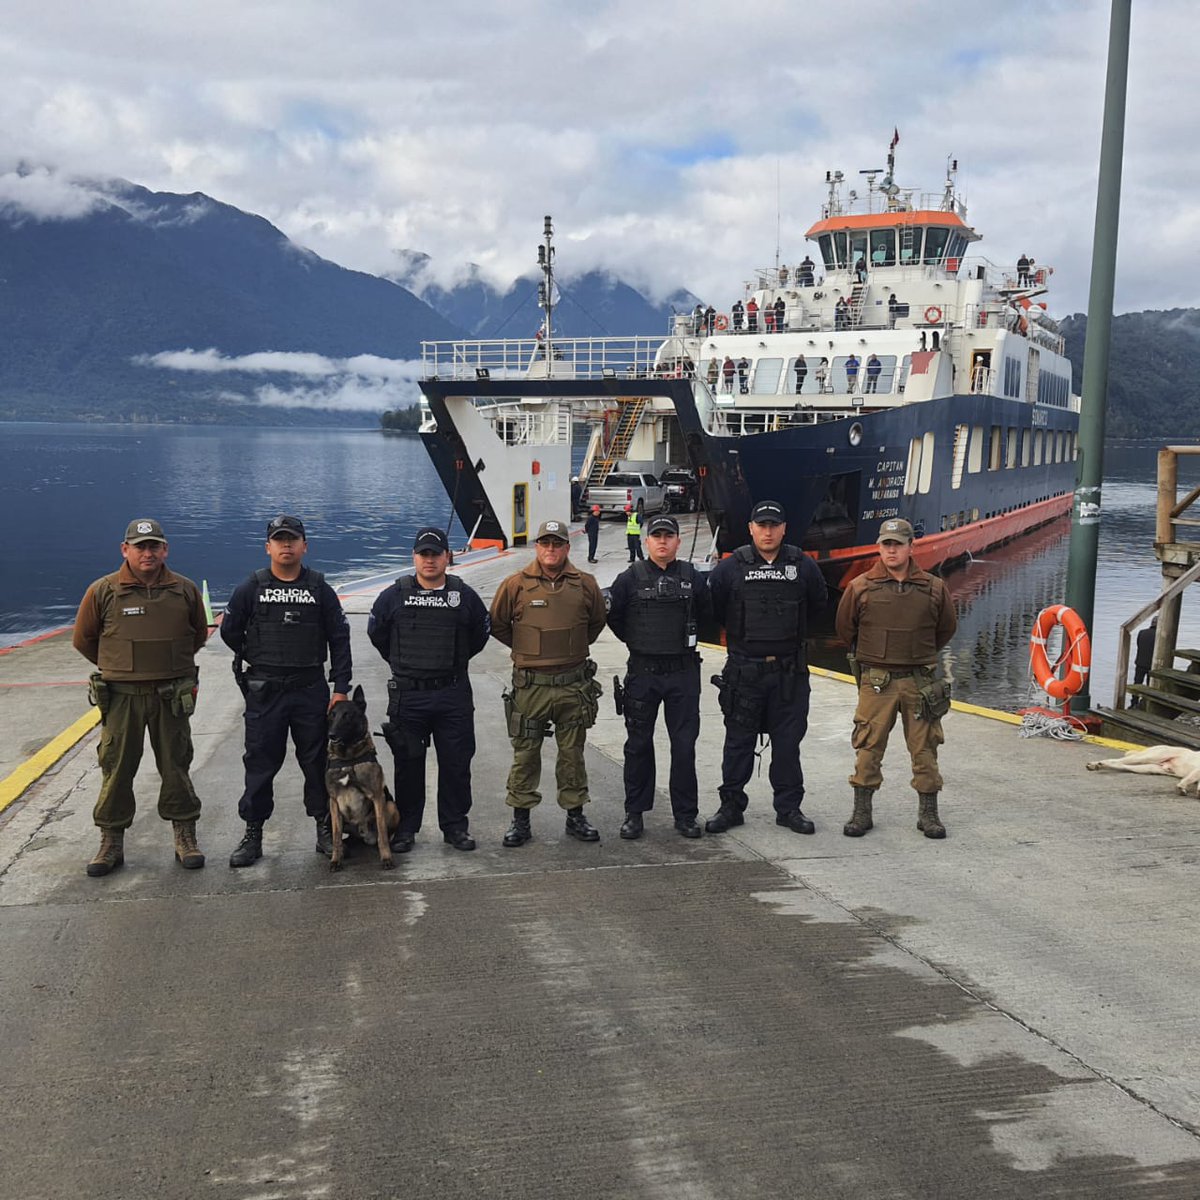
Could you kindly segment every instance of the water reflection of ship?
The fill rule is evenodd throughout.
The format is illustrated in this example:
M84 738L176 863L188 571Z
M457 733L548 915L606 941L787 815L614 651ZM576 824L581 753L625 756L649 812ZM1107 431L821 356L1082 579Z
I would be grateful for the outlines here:
M942 668L953 681L956 699L1011 710L1030 701L1028 653L1030 631L1041 608L1061 601L1064 594L1070 521L1064 517L944 574L958 610L959 628L950 646L942 654ZM815 665L838 671L846 671L845 648L829 636L819 638L811 656Z

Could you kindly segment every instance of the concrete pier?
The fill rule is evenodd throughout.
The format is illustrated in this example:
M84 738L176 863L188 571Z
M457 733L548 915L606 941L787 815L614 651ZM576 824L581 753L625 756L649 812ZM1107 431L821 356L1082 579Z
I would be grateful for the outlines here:
M552 801L533 812L534 842L502 849L509 750L498 697L509 673L507 651L494 642L473 664L478 735L472 828L480 849L467 855L442 844L431 803L416 848L388 874L360 847L337 876L316 852L294 762L280 774L262 862L234 872L225 863L240 834L242 708L219 637L202 652L194 779L205 807L199 828L207 869L182 872L154 807L158 779L147 761L124 868L101 880L82 871L95 846L96 732L86 732L0 815L0 1093L6 1118L0 1196L44 1200L67 1196L255 1198L462 1197L846 1198L1200 1196L1200 803L1165 778L1085 772L1086 761L1119 753L1103 746L1019 739L1016 726L958 710L945 720L943 813L951 836L939 844L919 835L903 743L897 733L870 836L848 840L851 685L816 675L804 759L812 838L775 826L765 771L752 781L746 826L691 842L673 833L665 790L666 736L660 736L660 789L642 841L620 842L622 721L612 712L611 677L623 668L623 647L606 632L593 649L607 691L587 752L599 846L571 841ZM85 714L85 664L62 636L0 655L0 773L8 774ZM384 714L386 669L365 638L366 613L384 578L346 589L357 667L376 729ZM705 686L700 754L703 817L715 809L722 733L714 688ZM459 572L487 598L530 551L468 561ZM606 523L598 578L608 584L625 563L623 530ZM720 669L720 650L705 650L704 679Z

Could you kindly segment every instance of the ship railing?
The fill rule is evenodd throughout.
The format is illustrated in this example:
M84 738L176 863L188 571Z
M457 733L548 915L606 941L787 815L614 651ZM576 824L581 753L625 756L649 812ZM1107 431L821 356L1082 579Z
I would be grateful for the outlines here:
M526 445L570 444L572 435L570 406L558 405L542 410L530 410L515 402L478 405L476 410L491 424L496 435L508 446Z
M423 378L459 381L490 379L559 378L565 379L644 378L653 376L656 353L665 339L661 335L651 336L588 338L552 338L549 357L541 338L422 341Z
M891 212L924 211L947 211L945 203L945 192L919 192L915 190L902 189L898 199L893 201L879 190L868 191L867 195L841 201L832 208L827 204L822 206L822 217L861 214L881 214ZM954 210L961 215L965 205L955 196Z

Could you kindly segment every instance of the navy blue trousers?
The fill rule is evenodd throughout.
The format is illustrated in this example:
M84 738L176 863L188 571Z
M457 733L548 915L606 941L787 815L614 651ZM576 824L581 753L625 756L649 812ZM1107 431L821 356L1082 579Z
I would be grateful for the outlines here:
M437 690L394 692L387 712L394 731L389 739L395 763L394 789L400 817L399 832L412 836L421 828L426 800L426 739L431 737L438 763L438 823L443 832L466 831L472 802L471 765L475 749L473 693L467 676L457 683Z
M684 670L667 674L640 673L627 675L624 684L626 739L624 750L625 811L629 813L643 813L652 810L656 783L654 732L660 705L663 711L671 749L669 792L674 819L695 818L698 813L698 786L694 748L700 731L700 666L698 662Z
M737 683L738 691L746 690L760 702L765 732L769 735L771 755L769 777L773 792L773 804L777 813L786 813L801 807L805 792L800 756L800 743L807 730L810 695L810 683L807 668L794 672L770 671L753 683ZM758 732L730 722L727 715L722 764L722 781L719 791L721 802L735 804L743 813L749 803L744 789L754 770ZM784 694L789 687L795 692L790 699Z
M309 686L261 698L252 691L246 696L244 765L245 771L245 789L238 805L239 816L246 821L267 821L274 810L273 781L285 761L289 733L294 745L296 758L304 777L304 808L314 818L328 813L328 800L324 776L327 758L327 713L330 696L328 685L321 679Z

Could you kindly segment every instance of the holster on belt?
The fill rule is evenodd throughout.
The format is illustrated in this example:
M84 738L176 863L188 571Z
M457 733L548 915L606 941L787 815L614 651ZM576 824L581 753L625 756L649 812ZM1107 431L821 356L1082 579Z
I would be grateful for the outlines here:
M613 681L613 692L614 704L616 715L621 716L624 712L624 689L619 676L614 676Z
M159 687L158 691L164 702L170 705L172 715L188 717L194 714L198 689L198 682L191 678L182 678L167 682Z
M847 653L846 657L850 668L850 672L856 684L861 686L863 673L862 666L858 660L855 653L852 651Z
M232 661L232 672L236 683L243 696L246 697L248 689L247 684L247 679L242 658L238 655L235 655Z
M101 673L97 671L91 674L88 681L88 701L99 709L101 722L105 722L111 701L111 692Z

